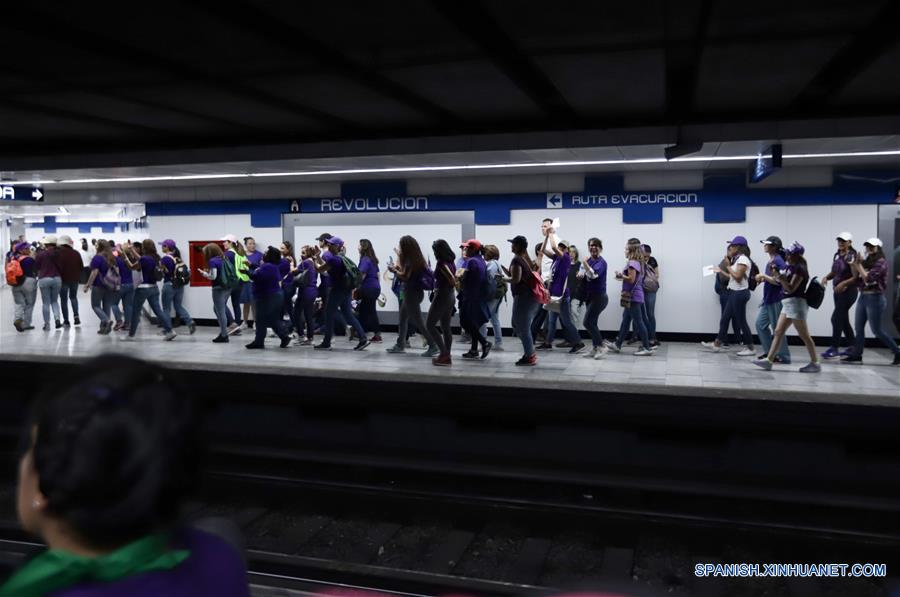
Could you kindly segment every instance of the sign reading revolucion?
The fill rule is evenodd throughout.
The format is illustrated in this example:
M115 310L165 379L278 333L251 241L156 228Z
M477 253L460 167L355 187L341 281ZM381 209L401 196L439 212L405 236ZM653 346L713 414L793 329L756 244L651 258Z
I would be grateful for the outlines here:
M428 197L420 196L406 196L404 197L369 197L324 199L320 200L320 212L367 212L390 211L429 211Z

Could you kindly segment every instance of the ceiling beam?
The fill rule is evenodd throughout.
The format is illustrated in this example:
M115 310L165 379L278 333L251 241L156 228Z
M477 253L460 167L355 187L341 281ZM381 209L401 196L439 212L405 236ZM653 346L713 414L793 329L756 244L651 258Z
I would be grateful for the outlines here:
M693 113L696 93L705 42L707 37L714 0L701 0L698 8L696 29L688 44L674 45L668 44L669 32L672 25L672 11L682 15L686 4L674 3L667 0L663 0L663 16L666 41L665 50L665 107L667 119L677 122L683 120Z
M127 130L144 135L162 136L165 132L158 128L119 119L98 115L88 112L66 108L55 107L8 97L0 97L0 107L6 107L17 111L35 114L57 119L62 119L92 125L99 125Z
M900 36L897 32L898 20L900 20L900 3L896 0L887 0L872 20L864 27L829 60L791 102L791 107L801 109L818 109L838 95L859 75L869 66L900 41Z
M577 120L576 112L550 79L503 29L491 13L477 0L432 0L432 5L458 30L478 46L481 50L501 71L505 75L554 121L573 122Z

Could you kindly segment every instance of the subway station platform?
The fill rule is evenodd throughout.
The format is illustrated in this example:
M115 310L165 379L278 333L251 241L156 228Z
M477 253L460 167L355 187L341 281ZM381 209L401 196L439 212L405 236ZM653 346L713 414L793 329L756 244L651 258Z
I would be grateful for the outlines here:
M58 362L86 358L106 352L127 353L181 369L200 372L221 371L327 379L459 385L468 388L472 386L518 388L528 392L576 391L695 398L745 399L769 401L900 407L900 369L890 365L890 354L884 349L866 349L864 366L824 362L820 374L801 374L797 369L808 361L803 346L791 346L793 365L778 365L769 373L752 366L752 358L735 357L735 352L712 353L703 351L697 343L664 343L653 357L634 357L634 348L624 347L621 354L609 353L603 360L584 359L584 353L571 356L565 348L540 353L536 367L518 367L513 364L521 355L521 346L516 338L504 338L505 352L493 351L486 360L467 361L458 356L468 348L462 342L453 344L454 363L451 368L433 366L421 353L419 342L404 354L387 354L384 349L394 344L395 334L384 334L384 344L372 344L366 351L356 352L346 337L335 337L332 352L293 345L280 350L277 339L269 339L265 350L248 350L243 347L252 339L246 330L227 344L212 344L215 329L203 326L191 337L185 327L174 341L168 342L156 334L158 330L143 322L136 342L124 342L122 332L100 337L91 315L82 327L42 332L38 315L36 329L20 334L6 321L0 334L0 361Z

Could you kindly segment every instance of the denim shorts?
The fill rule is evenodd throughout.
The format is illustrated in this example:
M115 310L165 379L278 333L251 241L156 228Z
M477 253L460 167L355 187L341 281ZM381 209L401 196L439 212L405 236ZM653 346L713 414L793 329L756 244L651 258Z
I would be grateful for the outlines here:
M807 318L809 307L805 298L795 297L790 297L782 299L782 313L788 318L794 320L806 320Z

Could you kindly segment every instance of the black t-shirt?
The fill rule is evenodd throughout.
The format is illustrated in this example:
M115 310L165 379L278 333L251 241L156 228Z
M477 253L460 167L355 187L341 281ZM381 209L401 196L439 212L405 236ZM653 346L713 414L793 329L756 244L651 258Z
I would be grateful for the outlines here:
M782 271L782 276L788 280L792 279L795 275L800 277L800 282L794 291L790 293L785 292L782 298L804 297L806 288L810 277L807 268L801 264L797 264L795 265L789 265L787 269Z
M513 296L530 293L531 289L529 277L532 277L530 266L526 260L520 256L516 255L512 260L510 266L511 273L513 266L517 266L521 268L521 274L520 281L515 284L511 284L511 291Z

